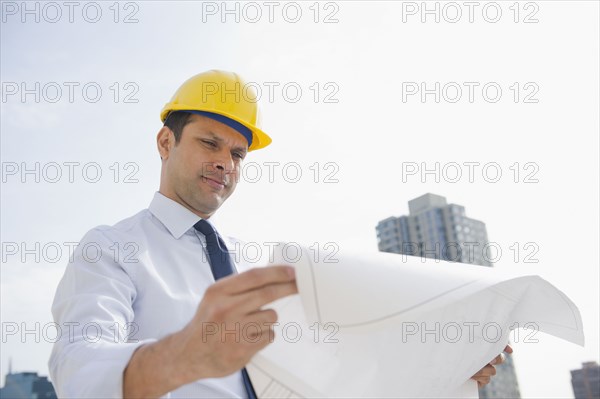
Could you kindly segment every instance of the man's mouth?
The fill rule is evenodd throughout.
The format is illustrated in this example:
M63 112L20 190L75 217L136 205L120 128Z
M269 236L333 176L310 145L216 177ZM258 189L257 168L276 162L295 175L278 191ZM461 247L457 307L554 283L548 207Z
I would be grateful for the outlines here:
M227 184L226 182L217 178L203 176L202 179L212 187L219 190L224 188L228 185Z

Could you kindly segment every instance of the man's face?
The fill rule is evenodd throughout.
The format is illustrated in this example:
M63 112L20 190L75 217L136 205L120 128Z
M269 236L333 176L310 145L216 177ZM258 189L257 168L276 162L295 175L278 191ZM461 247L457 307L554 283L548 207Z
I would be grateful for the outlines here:
M184 127L179 143L175 144L174 133L164 126L158 134L158 146L163 162L160 192L166 196L178 202L203 218L208 218L215 212L234 191L239 177L241 163L247 152L248 142L240 133L228 126L209 118L200 115L192 114L188 124Z

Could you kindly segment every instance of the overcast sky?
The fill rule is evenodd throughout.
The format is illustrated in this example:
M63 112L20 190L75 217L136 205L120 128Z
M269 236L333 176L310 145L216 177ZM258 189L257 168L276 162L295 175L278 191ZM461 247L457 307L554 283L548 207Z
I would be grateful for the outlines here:
M94 226L114 223L145 208L158 188L160 165L155 143L161 109L184 79L210 68L237 71L259 89L264 130L274 138L271 147L248 155L239 189L215 217L226 230L247 241L292 240L306 245L334 243L344 250L365 251L377 249L375 226L379 220L408 213L407 201L428 192L446 196L449 202L466 206L467 216L486 222L488 237L502 251L494 260L497 268L541 275L571 298L582 312L586 339L585 349L539 333L537 344L516 342L514 359L523 397L573 397L569 370L579 368L584 361L599 361L599 205L599 41L598 3L593 1L477 2L471 8L463 3L428 2L429 13L424 13L420 2L229 3L227 14L219 2L78 2L70 8L61 3L34 3L2 2L1 51L2 100L1 104L2 212L1 318L3 331L0 370L3 377L11 357L14 371L38 371L46 376L51 344L35 334L22 335L23 328L41 331L51 320L50 305L73 244ZM16 325L20 331L13 336L5 332Z

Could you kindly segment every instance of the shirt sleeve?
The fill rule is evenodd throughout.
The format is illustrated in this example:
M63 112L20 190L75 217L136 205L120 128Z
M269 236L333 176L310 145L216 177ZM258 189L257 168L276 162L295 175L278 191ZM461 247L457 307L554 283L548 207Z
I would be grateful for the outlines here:
M61 331L60 338L55 342L49 361L50 375L59 398L121 398L123 394L123 373L134 351L143 344L157 341L154 339L136 340L133 305L136 295L136 289L129 275L119 262L114 250L120 242L112 242L100 228L96 228L86 234L75 250L57 289L52 307L53 319Z

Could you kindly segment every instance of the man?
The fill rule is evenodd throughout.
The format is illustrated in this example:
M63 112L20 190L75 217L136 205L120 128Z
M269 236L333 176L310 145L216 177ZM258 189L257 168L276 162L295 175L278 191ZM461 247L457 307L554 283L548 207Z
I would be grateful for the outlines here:
M58 287L52 310L56 323L68 330L55 345L49 362L51 376L60 397L127 397L144 398L159 397L170 393L170 397L246 397L254 394L244 365L273 339L271 327L278 317L274 311L261 307L275 300L298 292L291 266L256 268L240 273L218 269L229 262L218 258L217 253L226 244L210 222L206 222L235 190L242 162L248 152L267 146L271 140L257 125L258 113L255 95L236 74L220 71L210 71L192 77L181 86L160 114L164 125L157 135L157 144L162 164L159 190L147 209L110 227L100 226L88 232L77 248ZM236 325L248 323L264 327L244 340L233 334L214 333L214 326L225 331L236 331ZM495 372L493 365L487 365L472 378L485 385ZM501 355L494 359L498 364L503 360Z

